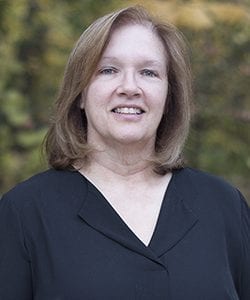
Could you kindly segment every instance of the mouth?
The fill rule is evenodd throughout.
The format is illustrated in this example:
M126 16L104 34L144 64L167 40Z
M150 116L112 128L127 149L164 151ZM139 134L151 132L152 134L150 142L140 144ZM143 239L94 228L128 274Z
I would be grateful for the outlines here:
M135 115L140 115L144 113L145 111L139 108L135 107L118 107L111 110L113 111L111 112L120 114Z

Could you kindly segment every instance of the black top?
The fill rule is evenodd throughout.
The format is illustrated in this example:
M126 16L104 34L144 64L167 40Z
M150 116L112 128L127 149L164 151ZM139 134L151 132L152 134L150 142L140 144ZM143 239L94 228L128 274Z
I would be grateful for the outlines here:
M8 192L0 202L0 300L132 300L136 299L151 300L250 300L250 214L248 206L239 192L221 179L192 169L187 168L175 171L165 195L156 227L149 246L145 246L127 226L104 197L87 179L77 172L50 170L35 176Z

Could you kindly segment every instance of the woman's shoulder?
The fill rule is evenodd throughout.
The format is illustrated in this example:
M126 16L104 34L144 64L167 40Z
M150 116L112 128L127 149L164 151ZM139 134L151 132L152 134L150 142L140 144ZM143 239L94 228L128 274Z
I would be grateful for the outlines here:
M239 215L241 214L242 206L245 206L246 202L244 197L239 190L235 187L229 182L223 178L194 168L187 167L182 169L177 176L177 184L182 187L183 191L183 195L192 195L186 198L193 198L188 200L193 207L202 207L208 210L218 209L224 214L229 216L237 214Z
M69 176L69 172L68 171L64 171L52 169L48 169L48 170L35 174L32 176L17 184L8 191L7 194L17 194L22 193L28 191L29 193L33 191L38 190L45 188L49 188L49 187L54 185L56 182L61 181L65 178Z
M226 194L234 196L238 194L238 189L231 183L225 179L217 175L211 174L211 173L196 169L189 167L187 167L182 169L180 173L180 177L185 180L186 184L195 188L197 192L201 192L211 194L224 195Z
M19 183L3 195L1 200L13 202L16 206L22 206L30 202L45 201L49 202L51 198L65 197L68 195L73 194L77 189L80 185L81 188L85 186L84 184L79 184L84 182L83 178L77 171L61 170L50 169L37 174Z

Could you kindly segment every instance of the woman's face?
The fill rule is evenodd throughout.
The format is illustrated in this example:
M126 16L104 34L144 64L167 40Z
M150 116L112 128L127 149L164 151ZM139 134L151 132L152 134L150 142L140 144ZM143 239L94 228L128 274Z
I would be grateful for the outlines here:
M81 107L85 109L88 125L87 135L88 143L99 146L112 145L116 143L127 145L139 143L150 143L155 144L156 132L162 116L167 95L167 89L168 85L166 68L167 64L167 56L163 44L156 34L148 27L141 25L132 25L124 26L114 31L88 87L82 94L82 100Z

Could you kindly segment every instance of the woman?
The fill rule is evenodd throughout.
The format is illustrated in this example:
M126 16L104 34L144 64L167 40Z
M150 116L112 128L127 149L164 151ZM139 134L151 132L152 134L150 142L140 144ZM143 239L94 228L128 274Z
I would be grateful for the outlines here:
M55 118L46 138L46 148L51 169L20 184L5 195L0 203L0 283L0 298L5 300L114 299L164 299L187 300L205 299L209 300L250 299L250 240L249 209L240 193L222 180L196 170L183 167L181 152L188 130L190 118L190 74L185 45L181 36L175 28L152 18L142 7L131 7L113 13L97 20L83 33L70 56L55 108Z

